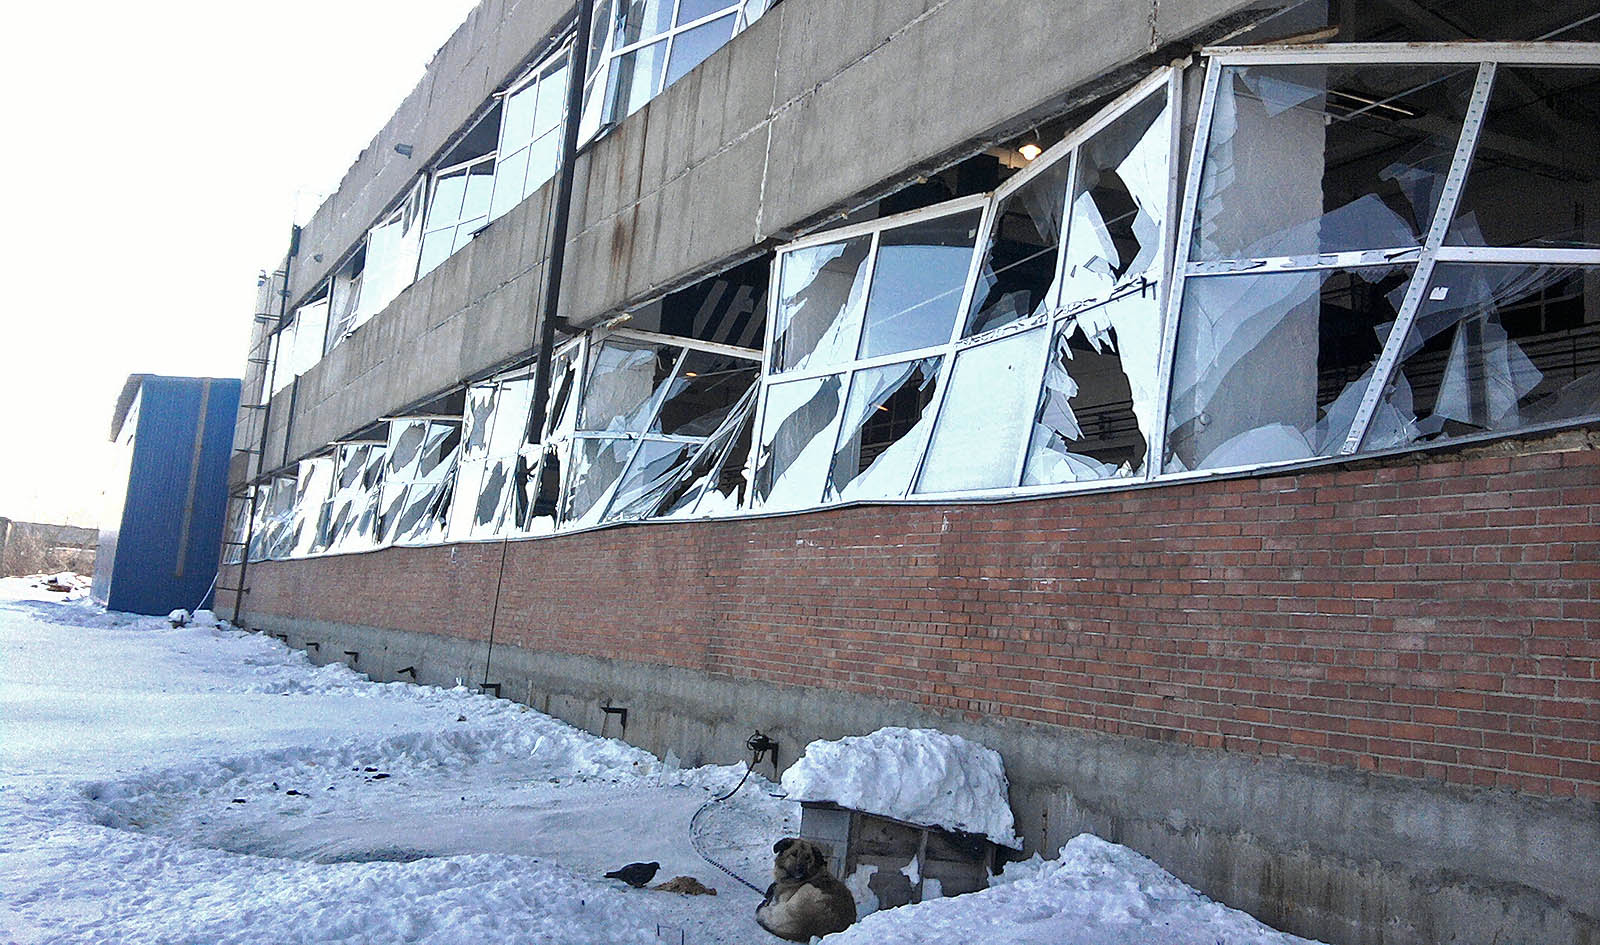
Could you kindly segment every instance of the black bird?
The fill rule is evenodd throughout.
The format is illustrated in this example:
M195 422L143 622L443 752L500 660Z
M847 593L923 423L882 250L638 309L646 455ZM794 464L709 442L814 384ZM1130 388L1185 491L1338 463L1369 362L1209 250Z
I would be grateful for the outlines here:
M654 877L659 868L659 862L649 862L647 863L633 863L605 874L606 877L620 879L631 886L637 888L642 888Z

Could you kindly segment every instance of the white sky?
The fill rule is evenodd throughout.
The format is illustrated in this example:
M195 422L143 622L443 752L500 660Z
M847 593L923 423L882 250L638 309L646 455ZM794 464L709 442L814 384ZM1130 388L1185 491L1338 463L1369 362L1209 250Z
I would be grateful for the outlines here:
M428 60L475 5L475 0L283 0L266 6L195 0L136 3L89 0L80 3L12 4L7 13L8 49L0 64L7 140L0 162L12 223L0 236L4 307L0 311L0 517L94 525L108 484L108 426L116 395L130 372L233 377L241 375L259 271L274 267L285 252L291 222L304 222L423 74Z

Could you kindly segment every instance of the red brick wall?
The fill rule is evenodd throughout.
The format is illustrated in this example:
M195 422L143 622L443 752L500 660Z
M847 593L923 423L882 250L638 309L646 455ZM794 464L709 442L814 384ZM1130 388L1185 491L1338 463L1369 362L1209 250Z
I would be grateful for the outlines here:
M681 666L712 673L885 696L963 712L1548 795L1600 797L1600 451L1577 451L1309 472L989 505L867 507L764 519L628 527L509 545L495 641L529 648ZM486 636L501 544L411 549L251 566L252 611L479 638Z

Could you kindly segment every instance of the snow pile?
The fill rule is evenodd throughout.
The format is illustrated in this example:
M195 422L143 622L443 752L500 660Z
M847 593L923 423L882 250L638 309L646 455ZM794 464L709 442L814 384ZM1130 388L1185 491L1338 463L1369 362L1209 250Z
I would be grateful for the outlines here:
M910 823L983 835L1003 846L1021 849L1008 799L1008 784L1000 754L982 745L938 730L885 727L869 735L810 743L801 758L782 776L782 786L792 800L825 802Z
M1166 945L1311 945L1307 940L1268 928L1248 915L1208 899L1138 853L1084 833L1063 846L1058 860L1011 864L988 890L873 913L845 932L825 938L827 945L964 945L980 941L988 945L1032 945L1043 941L1058 945L1131 945L1156 942Z

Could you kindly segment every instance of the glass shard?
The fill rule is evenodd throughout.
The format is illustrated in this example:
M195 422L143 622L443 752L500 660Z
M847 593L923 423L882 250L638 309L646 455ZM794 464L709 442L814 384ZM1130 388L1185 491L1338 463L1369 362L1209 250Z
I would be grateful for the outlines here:
M1437 208L1478 67L1406 65L1301 65L1230 67L1222 73L1196 208L1191 258L1197 260L1252 259L1419 246Z
M700 444L647 439L642 442L618 488L603 519L608 522L644 518L652 512L668 489L677 481Z
M1190 279L1185 283L1175 351L1164 467L1165 472L1250 465L1330 455L1343 444L1404 293L1411 266L1241 274Z
M905 494L921 456L931 416L927 410L936 391L942 357L935 357L854 372L850 393L823 501L846 501L854 499L895 497Z
M769 386L766 393L765 419L762 425L762 438L755 471L754 506L780 509L804 507L818 502L832 462L832 449L844 404L842 374Z
M759 368L756 362L721 354L690 349L685 353L683 361L664 396L658 415L650 426L650 432L681 436L708 436L715 432L729 413L755 382Z
M1129 292L1108 303L1062 319L1055 329L1022 481L1024 485L1033 485L1143 476L1149 435L1156 422L1161 318L1154 290L1147 292Z
M586 438L574 439L572 473L563 499L564 505L561 521L564 527L583 527L598 523L610 502L611 495L627 466L637 441L632 439Z
M1600 317L1596 315L1592 288L1600 277L1600 267L1439 264L1401 351L1402 357L1378 414L1389 416L1387 423L1375 419L1362 447L1376 450L1416 442L1572 420L1600 414Z
M582 401L579 428L583 430L614 432L642 432L653 414L682 351L674 346L612 339L604 342L594 354L588 382Z
M867 235L840 242L793 251L783 255L771 366L773 373L834 365L850 359L857 343L866 295L867 263L872 241Z

